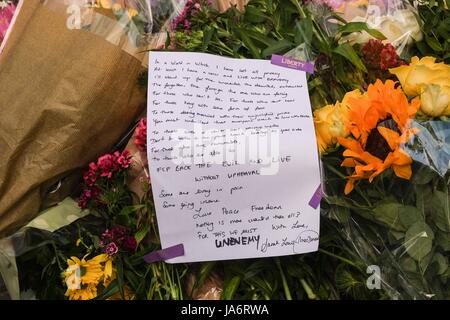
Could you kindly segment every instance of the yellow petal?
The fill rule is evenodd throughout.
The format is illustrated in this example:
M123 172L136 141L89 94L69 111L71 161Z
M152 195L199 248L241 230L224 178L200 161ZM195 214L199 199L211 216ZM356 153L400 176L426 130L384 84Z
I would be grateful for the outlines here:
M450 87L445 86L445 87L433 84L429 84L425 86L423 91L421 95L421 110L426 114L432 117L437 117L450 115Z
M406 81L408 75L411 70L411 67L408 65L404 65L398 67L389 69L389 70L392 74L396 75L399 80L402 87L405 85Z
M104 273L106 277L112 277L113 268L112 265L112 260L110 259L106 262L105 266Z

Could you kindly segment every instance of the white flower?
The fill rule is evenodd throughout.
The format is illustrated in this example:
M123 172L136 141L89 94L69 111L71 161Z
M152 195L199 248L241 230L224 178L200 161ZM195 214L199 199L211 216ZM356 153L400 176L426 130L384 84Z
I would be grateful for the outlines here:
M420 41L423 36L421 32L419 24L414 13L411 9L400 9L387 15L381 15L374 14L363 17L358 16L353 19L352 22L366 22L369 28L375 29L381 32L387 38L384 42L392 43L394 47L402 49L402 47L415 41ZM374 38L364 31L362 32L355 32L343 38L342 41L348 41L351 43L358 43L363 44Z
M9 4L9 2L5 1L0 1L0 9L2 9L6 8Z

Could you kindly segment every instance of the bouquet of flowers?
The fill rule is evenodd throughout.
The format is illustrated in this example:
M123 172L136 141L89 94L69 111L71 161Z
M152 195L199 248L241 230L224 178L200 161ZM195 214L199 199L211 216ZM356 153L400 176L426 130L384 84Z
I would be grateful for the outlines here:
M321 234L319 252L310 254L273 258L191 264L146 263L143 256L160 246L148 176L140 181L140 194L129 186L131 170L146 168L126 151L118 151L102 156L86 168L78 199L80 207L90 212L89 216L69 226L63 236L52 236L51 243L35 260L37 270L47 273L46 283L22 277L23 288L38 290L38 298L101 299L173 299L192 298L212 278L223 279L216 291L225 299L449 299L450 205L449 187L450 139L450 72L448 46L448 6L442 1L411 3L396 1L396 10L387 10L389 1L379 1L382 24L352 18L345 5L368 11L369 6L363 1L340 2L336 1L250 0L242 11L234 6L220 13L206 0L189 0L177 18L172 21L164 50L197 51L229 56L267 59L273 54L282 54L315 62L315 71L308 79L322 169ZM387 31L392 22L404 19L409 23L403 28L410 35L401 50ZM147 130L147 122L140 120L132 140L145 158ZM19 266L30 260L19 257ZM58 288L50 293L49 286Z
M274 53L283 53L315 61L315 74L309 77L309 87L313 104L318 143L322 156L324 198L322 202L322 214L337 232L333 240L344 251L341 255L351 266L359 266L378 277L371 288L381 289L391 298L413 299L449 298L448 276L450 271L448 261L450 221L448 175L448 165L450 160L448 132L450 66L445 64L448 54L445 47L448 39L447 27L441 24L438 17L449 16L444 3L432 4L422 3L415 9L411 3L386 1L378 5L380 15L371 18L381 20L376 23L366 20L343 21L340 13L342 5L311 1L305 8L294 1L250 1L243 14L232 8L224 13L219 13L207 7L203 10L188 10L182 23L174 26L175 33L168 42L174 49L206 52L237 57L266 58ZM337 284L352 290L351 279L358 277L349 272L336 272ZM432 22L440 27L437 33L426 27ZM435 40L445 39L438 48ZM330 22L336 25L337 20L340 24L329 29ZM398 40L406 38L400 47ZM398 21L403 23L400 31ZM322 243L323 252L328 252ZM431 56L423 56L427 51Z

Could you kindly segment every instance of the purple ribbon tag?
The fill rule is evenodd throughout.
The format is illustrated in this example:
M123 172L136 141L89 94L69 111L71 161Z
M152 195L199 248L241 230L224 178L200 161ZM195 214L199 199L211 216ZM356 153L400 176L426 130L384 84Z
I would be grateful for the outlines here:
M144 257L145 262L149 264L154 262L163 261L184 255L184 248L183 244L180 244L173 246L163 249L156 251L150 253L145 256Z
M271 59L271 63L276 65L285 67L293 69L300 70L313 74L314 72L314 64L310 62L306 62L296 59L279 55L273 54Z
M309 200L309 204L312 208L317 209L320 203L323 196L322 189L321 190L321 185L319 185L312 197L310 201Z

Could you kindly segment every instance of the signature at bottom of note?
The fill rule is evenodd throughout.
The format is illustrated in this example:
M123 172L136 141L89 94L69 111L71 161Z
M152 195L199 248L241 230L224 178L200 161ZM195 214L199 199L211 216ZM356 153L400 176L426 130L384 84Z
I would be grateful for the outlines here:
M319 233L315 231L311 230L305 230L300 233L295 239L284 238L280 240L270 240L266 238L257 249L264 253L268 251L268 249L273 248L281 247L292 246L293 252L296 253L300 253L304 251L303 249L305 245L310 243L319 241Z

